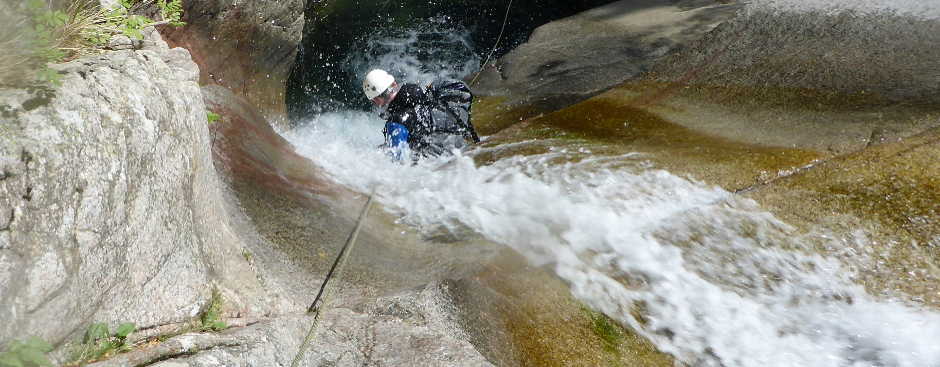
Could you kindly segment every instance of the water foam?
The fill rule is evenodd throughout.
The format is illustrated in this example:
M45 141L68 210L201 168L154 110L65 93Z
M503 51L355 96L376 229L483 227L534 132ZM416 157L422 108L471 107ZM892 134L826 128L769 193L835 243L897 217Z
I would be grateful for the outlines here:
M648 169L634 156L615 157L619 168L607 168L602 159L590 164L578 160L576 150L558 150L541 155L509 157L479 168L470 157L460 154L450 159L432 160L413 166L395 164L374 147L381 142L381 121L366 112L347 112L320 116L308 129L292 132L288 138L339 182L366 193L376 186L378 199L408 225L421 231L471 230L491 240L512 247L537 264L549 264L570 284L574 296L637 330L660 348L695 366L940 366L940 315L890 301L877 301L851 280L851 274L836 261L805 251L794 230L751 202L739 199L723 190L690 181L661 170Z

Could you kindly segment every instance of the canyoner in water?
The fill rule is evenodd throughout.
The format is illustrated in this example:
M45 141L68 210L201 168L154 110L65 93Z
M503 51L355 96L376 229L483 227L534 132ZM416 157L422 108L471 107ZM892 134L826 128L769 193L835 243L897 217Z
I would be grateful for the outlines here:
M383 132L385 139L385 146L396 160L401 160L410 152L415 160L422 157L436 156L466 147L470 143L478 143L480 140L470 120L472 93L463 81L437 80L426 88L414 83L398 84L393 76L384 70L374 69L367 74L363 82L363 90L366 96L376 106L385 110L380 114L386 122Z

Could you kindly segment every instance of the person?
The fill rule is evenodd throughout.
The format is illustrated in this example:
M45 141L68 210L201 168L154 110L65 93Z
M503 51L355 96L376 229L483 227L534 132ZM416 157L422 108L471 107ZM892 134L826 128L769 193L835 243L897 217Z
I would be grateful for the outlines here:
M380 116L387 121L383 130L386 141L385 145L397 160L403 159L404 152L410 151L416 159L421 157L436 156L467 146L467 141L477 144L480 140L470 120L472 94L468 86L460 81L436 81L426 89L417 84L409 83L399 85L392 75L382 69L374 69L367 74L363 82L363 90L366 96L376 106L384 109Z

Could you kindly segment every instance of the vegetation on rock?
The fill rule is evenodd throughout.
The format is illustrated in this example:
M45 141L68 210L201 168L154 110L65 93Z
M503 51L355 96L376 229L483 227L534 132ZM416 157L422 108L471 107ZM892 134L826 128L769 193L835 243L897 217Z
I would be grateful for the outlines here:
M219 289L213 289L210 299L199 319L201 325L198 327L199 331L220 331L226 329L227 325L223 320L223 304L224 300Z
M6 351L0 354L0 367L52 367L53 365L45 354L53 350L53 346L39 337L31 337L23 341L14 341L9 344Z
M72 362L67 364L69 366L76 366L108 358L116 354L128 351L133 347L126 342L128 336L136 330L136 325L132 323L122 323L112 333L106 323L93 323L86 331L84 338L81 344L76 347L72 358Z
M33 84L37 79L45 83L58 84L60 76L49 65L96 53L106 48L113 35L124 35L131 39L141 40L144 35L140 32L147 27L168 24L174 26L181 26L182 0L123 0L113 9L101 8L95 0L69 0L63 5L55 5L46 0L29 0L15 5L0 5L0 24L0 49L5 50L0 55L0 84L13 85ZM136 14L151 8L159 17L158 21Z
M211 111L207 111L207 120L208 124L212 124L219 121L222 117L220 115Z

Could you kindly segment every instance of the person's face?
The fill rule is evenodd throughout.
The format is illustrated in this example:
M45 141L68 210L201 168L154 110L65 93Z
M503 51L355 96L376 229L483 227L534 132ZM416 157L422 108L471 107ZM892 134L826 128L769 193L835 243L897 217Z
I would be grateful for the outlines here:
M397 83L393 83L385 92L376 97L372 99L373 104L379 107L383 107L387 105L393 98L394 100L395 92L397 89Z

